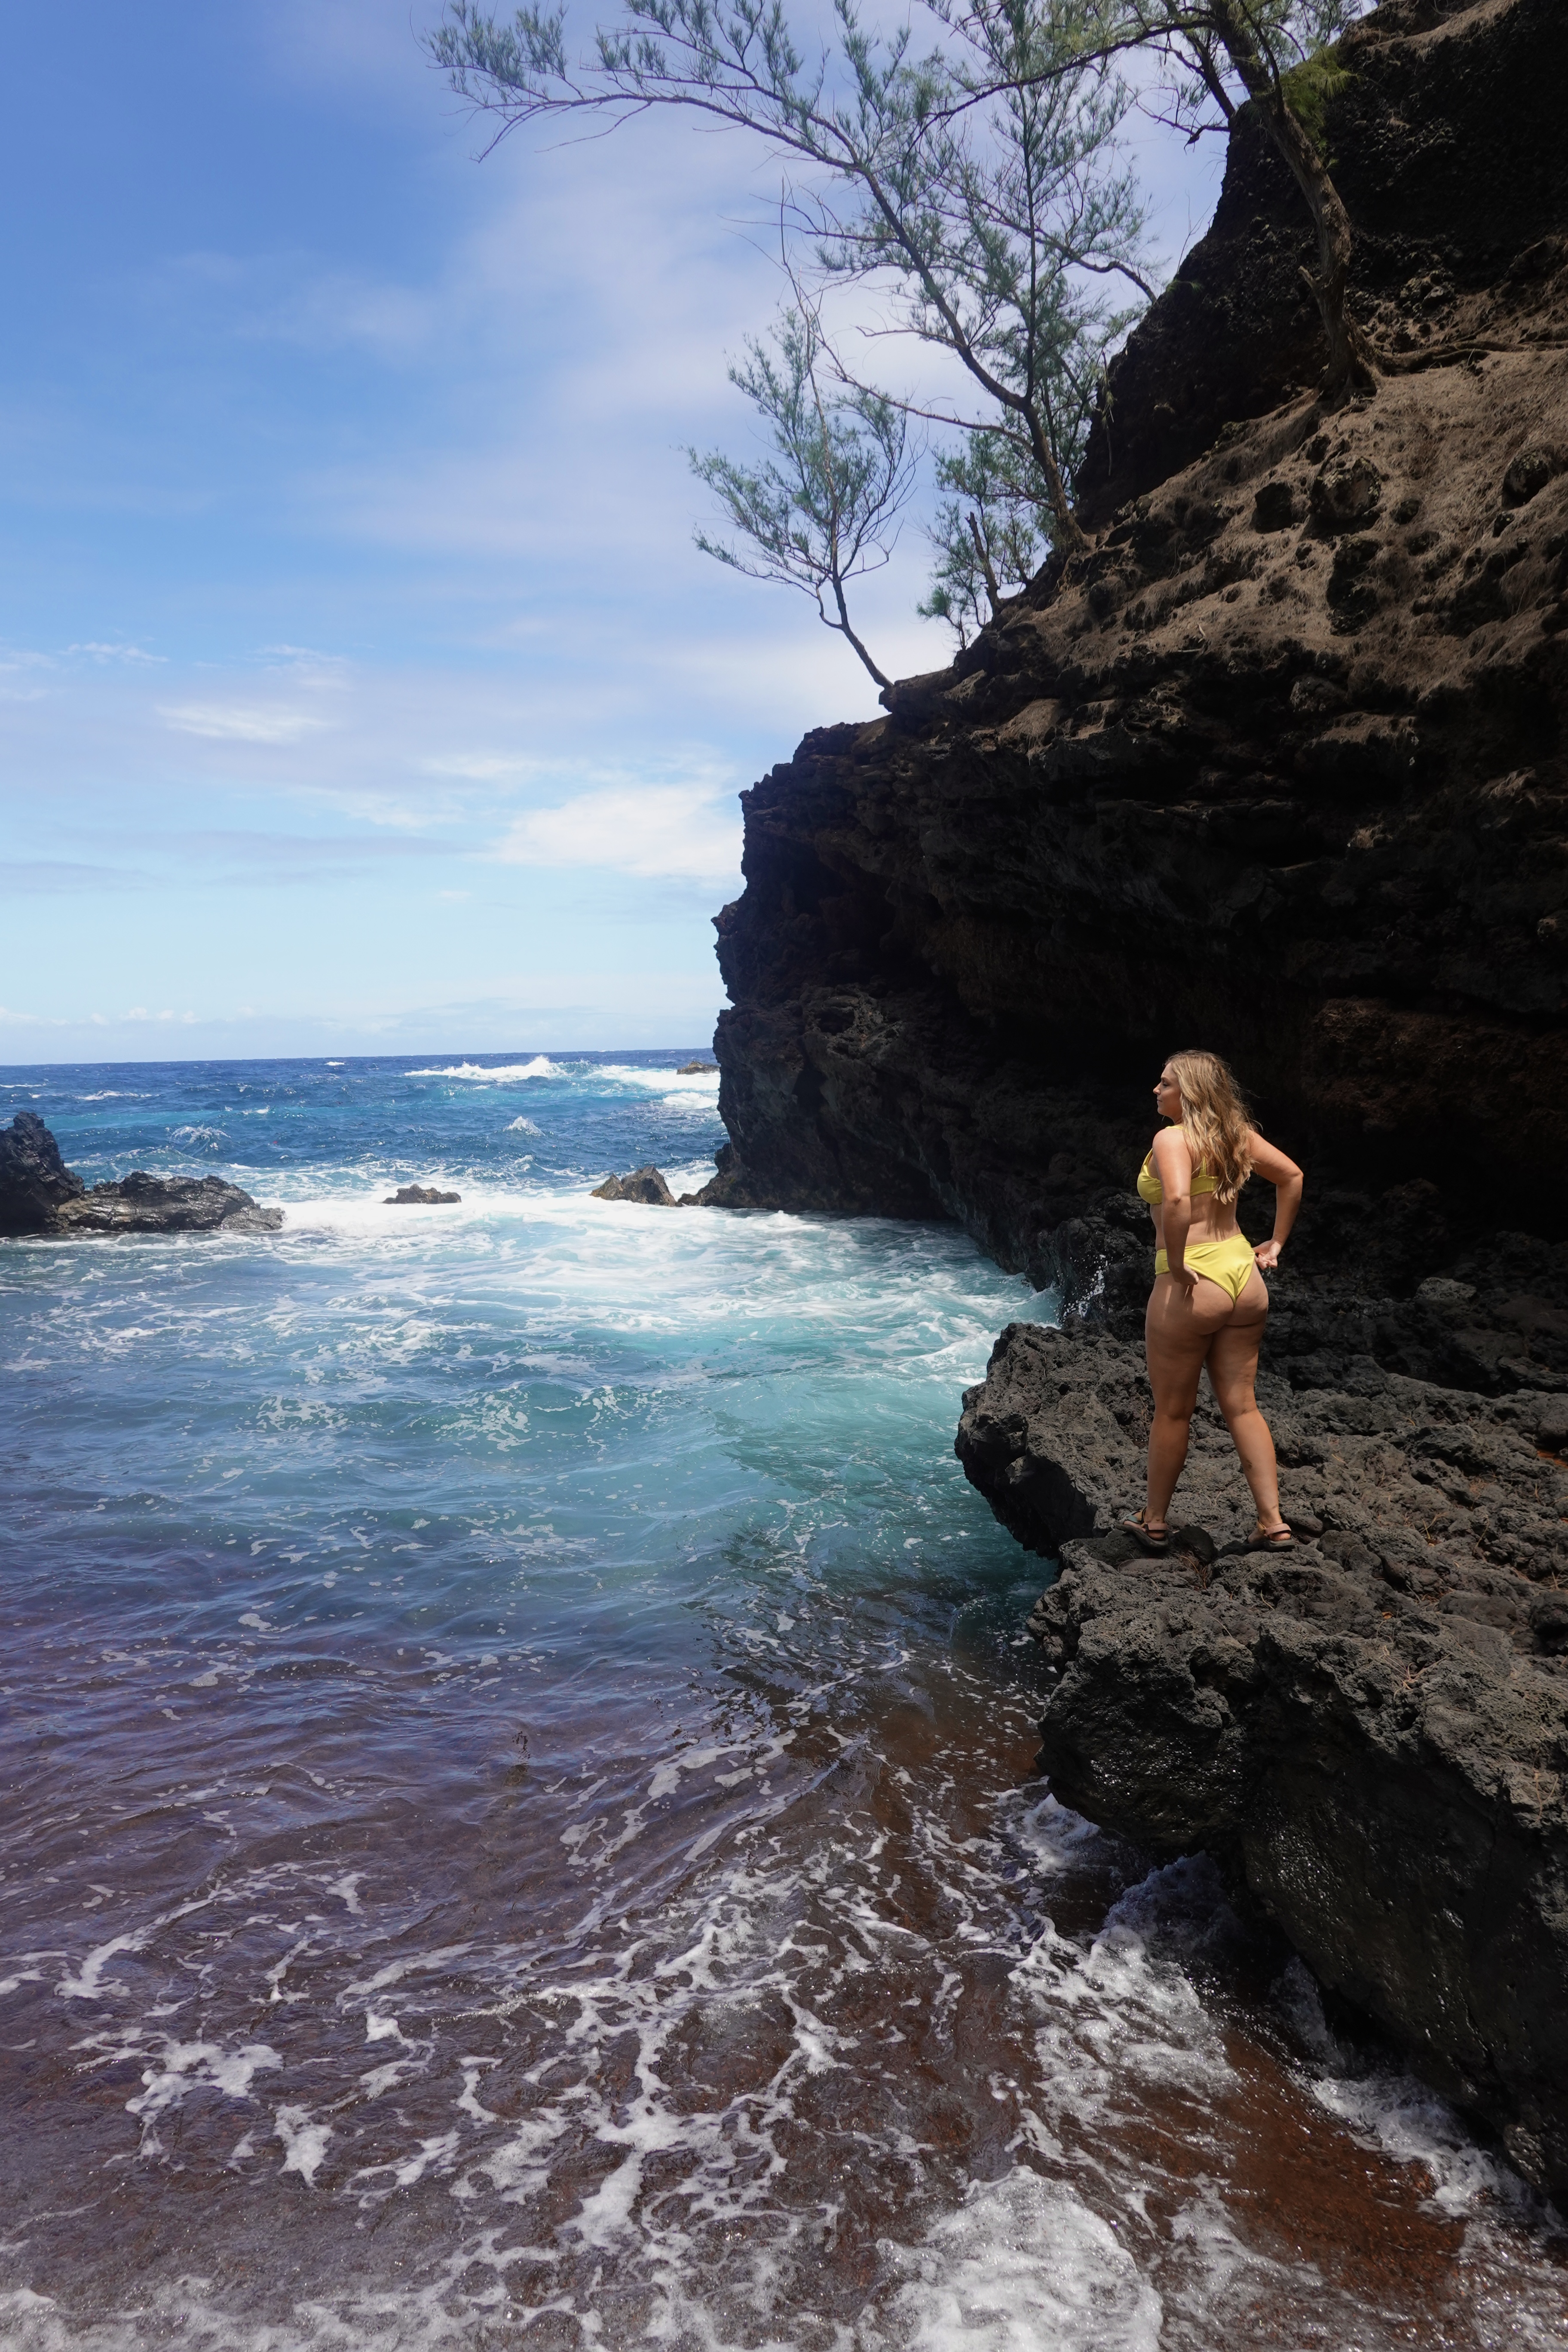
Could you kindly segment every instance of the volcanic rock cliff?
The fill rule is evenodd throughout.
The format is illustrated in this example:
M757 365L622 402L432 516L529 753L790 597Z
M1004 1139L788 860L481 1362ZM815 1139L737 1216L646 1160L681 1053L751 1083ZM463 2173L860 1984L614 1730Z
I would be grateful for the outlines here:
M1326 124L1358 220L1359 303L1415 356L1479 336L1510 347L1385 380L1373 400L1330 414L1306 391L1257 415L1237 414L1312 364L1294 264L1306 241L1293 189L1254 134L1236 140L1217 220L1112 373L1108 424L1089 457L1090 516L1130 483L1086 559L1040 576L949 669L896 685L878 722L820 729L744 798L746 893L718 918L721 966L732 1000L715 1040L731 1150L711 1199L958 1217L1005 1265L1059 1276L1055 1230L1126 1177L1147 1143L1146 1091L1166 1051L1199 1040L1234 1059L1272 1137L1369 1205L1395 1190L1407 1281L1489 1222L1540 1226L1568 1153L1563 1012L1568 955L1563 730L1568 677L1568 361L1540 341L1568 330L1568 142L1531 95L1568 77L1568 15L1552 0L1487 0L1470 8L1384 7L1347 42ZM1203 453L1154 485L1158 451L1195 441ZM1257 352L1271 320L1284 357L1269 374ZM1415 1237L1406 1188L1433 1186Z
M1043 1754L1063 1799L1163 1854L1207 1846L1339 1991L1379 2020L1426 2073L1499 2127L1532 2179L1568 2192L1568 1249L1560 1239L1568 1151L1568 153L1556 112L1568 66L1568 14L1553 0L1385 0L1320 79L1323 138L1358 233L1353 305L1391 362L1373 397L1331 410L1317 395L1314 319L1296 271L1310 245L1295 191L1251 125L1234 135L1216 220L1118 362L1079 488L1091 551L1043 574L946 670L894 686L880 721L822 729L746 796L745 895L717 919L731 1008L717 1031L726 1146L710 1202L957 1218L998 1261L1056 1290L1066 1328L1013 1326L966 1402L959 1454L1019 1539L1063 1564L1031 1622L1055 1669ZM1246 1498L1222 1430L1203 1416L1176 1514L1190 1523L1171 1559L1146 1565L1113 1529L1139 1495L1148 1402L1136 1346L1150 1278L1150 1230L1130 1184L1154 1123L1148 1091L1165 1054L1195 1044L1233 1060L1268 1133L1306 1166L1308 1202L1276 1290L1261 1394L1279 1430L1285 1500L1303 1543L1289 1563L1243 1551ZM1252 1187L1240 1216L1261 1234L1273 1203Z

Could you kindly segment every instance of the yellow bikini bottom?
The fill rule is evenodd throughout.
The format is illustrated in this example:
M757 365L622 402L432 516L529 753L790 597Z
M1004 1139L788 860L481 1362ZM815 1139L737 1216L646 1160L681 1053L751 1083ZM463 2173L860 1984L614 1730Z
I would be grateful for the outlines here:
M1226 1290L1235 1304L1249 1279L1256 1265L1252 1244L1239 1232L1212 1243L1187 1242L1184 1255L1184 1266L1193 1273L1215 1283ZM1170 1271L1165 1249L1156 1251L1155 1276L1168 1275Z

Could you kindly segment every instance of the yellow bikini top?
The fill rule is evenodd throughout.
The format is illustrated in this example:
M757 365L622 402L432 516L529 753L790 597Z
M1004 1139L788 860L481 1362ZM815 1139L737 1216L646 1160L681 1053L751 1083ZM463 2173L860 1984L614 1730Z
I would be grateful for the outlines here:
M1162 1206L1164 1197L1162 1184L1152 1168L1152 1149L1142 1163L1137 1181L1136 1189L1141 1199L1152 1206ZM1191 1194L1212 1193L1215 1189L1215 1179L1201 1170L1193 1175L1189 1187Z

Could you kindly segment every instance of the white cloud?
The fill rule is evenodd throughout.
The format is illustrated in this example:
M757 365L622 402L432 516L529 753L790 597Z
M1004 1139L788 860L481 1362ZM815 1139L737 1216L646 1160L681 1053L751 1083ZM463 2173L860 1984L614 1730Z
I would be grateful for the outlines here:
M625 785L583 793L552 808L531 811L517 819L492 855L502 862L538 866L605 868L644 878L680 878L727 883L740 875L741 816L732 793L716 799L710 784Z
M99 662L118 661L132 664L153 665L164 662L165 656L150 653L137 646L129 644L85 641L68 645L63 649L67 656L86 656Z
M310 713L243 706L194 703L160 708L160 714L174 730L209 740L275 744L293 742L327 723Z

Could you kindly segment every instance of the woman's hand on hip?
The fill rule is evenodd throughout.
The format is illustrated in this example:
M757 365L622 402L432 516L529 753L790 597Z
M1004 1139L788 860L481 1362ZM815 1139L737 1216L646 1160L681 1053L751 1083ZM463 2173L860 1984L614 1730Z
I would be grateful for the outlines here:
M1256 1246L1254 1252L1255 1263L1260 1270L1267 1271L1276 1269L1279 1265L1282 1244L1276 1240L1270 1240Z

